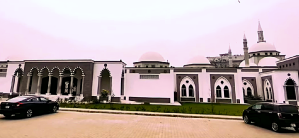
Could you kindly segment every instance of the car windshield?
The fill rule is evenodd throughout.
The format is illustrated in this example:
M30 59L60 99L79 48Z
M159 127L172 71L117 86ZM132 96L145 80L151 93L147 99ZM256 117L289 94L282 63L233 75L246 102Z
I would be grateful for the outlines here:
M22 97L17 97L7 100L7 102L18 102L28 98L30 97L20 96Z
M286 105L282 105L284 106L279 106L279 110L284 113L298 113L298 109L299 111L298 107L294 106Z

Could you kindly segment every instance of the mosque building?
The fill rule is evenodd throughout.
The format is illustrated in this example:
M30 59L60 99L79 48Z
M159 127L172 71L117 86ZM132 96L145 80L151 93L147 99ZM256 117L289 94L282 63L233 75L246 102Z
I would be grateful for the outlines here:
M245 96L259 96L262 100L280 103L286 103L299 105L298 81L299 61L299 56L295 56L285 59L285 55L281 55L274 45L267 43L264 38L263 31L259 22L258 27L258 40L256 44L248 47L246 36L243 37L243 45L244 55L232 55L231 48L227 54L219 55L225 57L223 62L218 62L215 57L206 57L198 55L189 60L186 64L181 67L172 67L158 52L148 52L143 54L138 61L134 62L132 67L127 67L123 61L107 61L81 60L44 60L0 61L0 92L8 94L17 93L21 95L30 94L42 95L49 98L66 97L76 97L87 100L94 98L99 98L103 89L108 90L109 99L113 102L125 103L138 102L163 103L188 102L206 102L229 103L238 103L243 104ZM225 64L220 66L218 63Z

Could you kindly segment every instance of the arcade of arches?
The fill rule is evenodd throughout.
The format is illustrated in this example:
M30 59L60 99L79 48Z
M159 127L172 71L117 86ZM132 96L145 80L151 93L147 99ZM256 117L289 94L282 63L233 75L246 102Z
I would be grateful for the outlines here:
M26 94L38 94L57 95L61 95L78 96L83 94L84 73L82 69L81 68L77 68L72 71L70 68L65 68L61 71L60 72L59 68L54 68L50 70L46 67L40 70L40 71L36 68L31 69L27 76L28 76L27 84L26 89Z

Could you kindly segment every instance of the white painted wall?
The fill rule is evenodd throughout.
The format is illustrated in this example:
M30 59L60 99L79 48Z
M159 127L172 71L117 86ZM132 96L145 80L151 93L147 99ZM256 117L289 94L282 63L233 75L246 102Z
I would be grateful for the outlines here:
M120 97L121 91L121 76L122 72L123 64L119 62L120 63L110 62L112 63L107 62L107 68L110 72L112 77L112 92L113 92L115 96L113 97ZM92 96L97 96L98 84L98 76L100 76L101 71L105 68L104 65L105 63L100 62L100 63L95 62L94 64L93 75L92 93Z
M285 100L285 98L284 87L283 87L285 83L286 80L290 78L294 80L298 86L299 82L298 84L298 72L296 71L273 71L272 73L271 71L272 77L273 85L272 87L274 91L275 99L276 101L277 99L277 103L283 103L283 101L286 101L286 103L289 103ZM292 75L290 76L286 75L289 73ZM263 75L265 75L264 73Z
M208 98L210 98L211 90L210 78L210 74L208 73L206 73L206 69L202 69L202 72L198 74L199 76L199 88L200 86L199 91L200 89L199 93L199 97L202 98L203 98L203 102L208 102Z
M21 68L24 69L24 63L22 62L9 62L6 64L8 64L6 77L0 77L0 92L9 93L10 91L12 79L12 77L16 69L19 68L19 64L21 64ZM17 81L17 76L15 80Z
M174 101L174 83L173 83L175 78L174 77L173 69L171 69L169 74L165 73L163 73L159 74L159 75L159 79L140 79L141 74L137 73L129 73L129 71L127 68L127 72L125 75L125 86L124 93L127 98L128 101L130 96L131 97L139 97L158 98L170 98L170 102L173 103ZM150 74L144 74L147 75L152 75ZM158 74L151 74L154 75L158 75Z

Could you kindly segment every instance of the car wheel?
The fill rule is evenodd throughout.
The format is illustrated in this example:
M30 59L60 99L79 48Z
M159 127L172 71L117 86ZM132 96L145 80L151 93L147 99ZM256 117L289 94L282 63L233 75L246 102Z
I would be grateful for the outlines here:
M10 118L12 115L13 114L3 114L6 118Z
M25 114L27 118L28 118L32 117L33 113L32 109L28 109Z
M246 124L250 124L251 122L251 121L246 114L245 116L244 114L243 119Z
M52 111L54 113L56 113L58 108L56 107L58 106L53 106Z
M271 129L275 132L280 132L281 130L281 128L278 123L274 122L271 124Z

